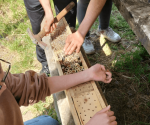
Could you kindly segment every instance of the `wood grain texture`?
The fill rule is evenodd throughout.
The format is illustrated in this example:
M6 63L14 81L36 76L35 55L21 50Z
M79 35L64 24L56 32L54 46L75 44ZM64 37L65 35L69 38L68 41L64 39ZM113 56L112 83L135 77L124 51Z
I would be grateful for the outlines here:
M65 94L62 90L62 92L60 92L53 94L53 96L55 108L57 115L58 119L61 121L62 125L75 125L74 120L72 116L72 114L69 107L68 99L67 99ZM50 43L51 39L50 36L47 36L43 37L42 41L48 45L48 49L45 50L45 53L47 60L48 65L50 72L51 77L55 76L59 76L59 74L58 70L56 66L56 62L54 61L53 56L54 56L53 53ZM41 26L42 30L44 25L44 21L43 19Z
M101 93L100 93L94 81L90 81L71 88L65 91L66 95L67 96L71 111L76 125L84 125L92 118L95 113L99 111L103 108L105 108L107 104L106 104L101 95L103 94ZM60 40L61 42L65 42L66 36L67 34L67 36L72 33L67 23L64 18L58 23L60 23L57 28L51 35L50 37L51 37L50 42L52 46L53 44L52 50L54 50L53 54L54 53L57 53L57 51L61 52L63 48L59 47L55 47L56 42L55 44L54 42ZM88 60L86 56L84 54L84 58L81 52L79 52L78 56L82 63L82 67L83 65L84 69L88 69L88 66L90 66L90 63L87 67L87 62L86 64L85 59L88 63ZM56 60L56 64L60 75L63 75L63 73L61 65L61 64L63 64ZM58 30L59 28L60 25L61 30L60 31ZM63 45L64 45L64 43L60 44ZM53 55L57 56L56 54ZM58 31L60 32L58 34ZM63 36L64 34L64 38Z
M150 1L148 0L113 0L113 1L120 12L125 19L128 23L133 31L135 33L139 40L146 49L150 55L150 12L149 14L150 10L150 3L149 5Z

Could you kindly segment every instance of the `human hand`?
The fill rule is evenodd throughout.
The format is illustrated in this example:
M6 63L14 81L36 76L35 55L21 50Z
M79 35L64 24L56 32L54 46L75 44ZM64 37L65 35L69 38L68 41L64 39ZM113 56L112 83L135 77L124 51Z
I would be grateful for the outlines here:
M56 27L56 23L52 23L54 22L54 17L52 13L45 15L45 20L44 27L46 34L47 35L53 31Z
M90 68L89 69L89 75L91 78L91 80L97 81L101 81L105 83L110 83L112 79L112 77L111 79L112 75L111 72L107 71L106 70L104 66L99 64L97 64L95 65Z
M117 125L116 118L114 115L114 112L112 111L110 111L110 105L108 106L95 114L86 125Z
M72 34L67 37L66 42L64 49L66 55L70 55L71 54L76 50L76 52L77 54L80 50L82 43L83 45L84 38L77 30L76 32Z

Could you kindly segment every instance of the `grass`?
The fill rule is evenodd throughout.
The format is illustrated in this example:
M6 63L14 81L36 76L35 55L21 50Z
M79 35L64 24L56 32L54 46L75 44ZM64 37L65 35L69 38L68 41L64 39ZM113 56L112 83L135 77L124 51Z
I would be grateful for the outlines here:
M31 28L30 22L27 16L23 1L21 0L11 1L13 0L5 0L4 2L0 1L1 11L3 12L1 15L0 22L3 22L1 23L0 24L0 35L4 38L2 39L1 40L1 44L8 47L10 50L15 51L19 54L20 57L19 60L16 60L16 63L12 65L11 72L14 73L20 73L25 71L25 69L32 69L33 67L32 63L34 58L36 57L35 50L35 45L33 44L28 36L26 31L29 26Z
M13 52L16 52L18 57L17 56L15 60L13 64L12 62L11 73L22 73L29 69L31 69L33 70L38 68L38 72L40 69L41 64L37 62L36 58L35 45L33 44L26 31L28 27L31 29L31 25L28 17L26 12L23 0L15 0L17 1L9 0L5 0L3 1L1 0L0 3L1 10L0 11L0 36L0 44L1 44L6 47L9 48L13 55ZM52 116L54 119L58 120L57 117L55 110L53 104L52 106L53 101L52 97L47 97L45 102L41 102L37 103L32 106L27 107L25 112L22 114L24 114L28 111L30 111L34 113L35 115L35 117L39 115L43 115L43 114ZM37 67L35 67L34 63L36 60ZM54 11L54 7L52 3L52 8ZM4 57L0 57L1 58L6 58ZM9 57L8 60L9 62Z
M40 115L48 115L57 120L58 120L57 115L54 108L53 103L53 99L51 95L50 97L46 97L46 98L45 102L40 101L37 103L36 103L33 105L28 106L24 112L23 113L24 116L28 111L31 111L34 115L34 117L36 117Z
M143 83L141 82L140 81L140 77L143 76L147 76L148 81L148 83L150 78L149 71L150 68L148 64L143 63L144 61L150 58L149 54L147 52L143 46L139 45L138 44L138 49L134 52L127 53L125 54L121 54L119 58L120 59L115 59L117 60L114 67L114 71L125 72L129 72L127 73L131 75L129 76L132 76L138 81L139 85Z

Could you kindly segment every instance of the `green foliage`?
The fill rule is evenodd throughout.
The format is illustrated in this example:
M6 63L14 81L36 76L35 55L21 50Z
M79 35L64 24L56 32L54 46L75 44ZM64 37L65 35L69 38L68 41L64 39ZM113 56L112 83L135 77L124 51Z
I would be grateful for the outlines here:
M118 49L117 45L113 45L112 44L111 49L115 50L119 50Z
M149 125L150 123L147 123L139 121L136 121L130 124L131 125Z
M115 70L113 71L122 72L126 72L133 76L136 76L135 79L139 80L140 77L144 75L148 72L149 68L148 64L142 63L146 58L150 58L149 54L147 52L143 46L139 45L138 44L137 49L135 52L127 52L129 53L119 55L119 57L116 62L113 68ZM150 80L150 75L148 75L148 80Z

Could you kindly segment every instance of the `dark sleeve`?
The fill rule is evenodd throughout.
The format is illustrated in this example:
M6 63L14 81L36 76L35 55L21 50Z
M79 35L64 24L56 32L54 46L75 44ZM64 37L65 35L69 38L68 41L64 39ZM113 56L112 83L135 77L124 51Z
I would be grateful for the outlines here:
M49 96L50 94L50 90L48 86L48 80L45 74L41 75L39 75L35 72L30 70L30 71L25 72L25 74L21 73L22 74L13 74L9 73L7 77L5 82L7 87L13 95L20 106L22 105L27 106L28 104L32 104L37 102L41 100L44 101L46 96Z

